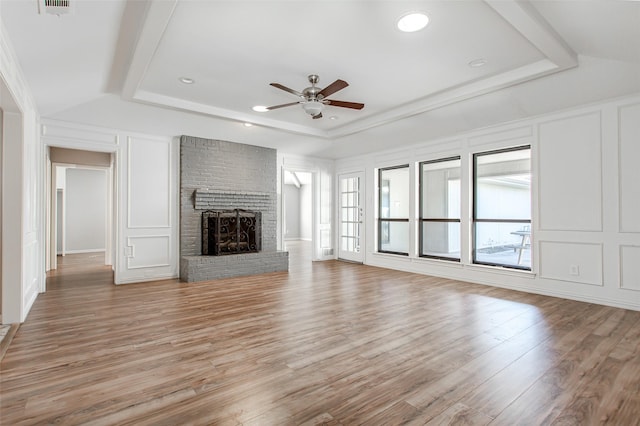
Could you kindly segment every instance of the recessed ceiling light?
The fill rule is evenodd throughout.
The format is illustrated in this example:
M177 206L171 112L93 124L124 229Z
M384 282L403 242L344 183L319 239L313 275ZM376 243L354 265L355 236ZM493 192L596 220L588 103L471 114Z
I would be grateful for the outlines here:
M181 77L180 76L179 81L185 84L191 84L195 83L195 80L191 78L185 77Z
M476 68L481 67L487 64L487 60L483 58L478 58L480 59L476 59L469 62L468 65L470 67Z
M337 120L340 118L337 116L330 116L329 119L332 120Z
M252 110L258 112L267 112L268 110L266 106L258 105L253 107L252 106Z
M426 27L429 23L429 19L427 15L421 12L412 12L402 16L398 21L397 24L398 29L404 32L415 32L420 30Z
M254 125L251 123L246 122L244 123L243 123L245 127L251 127Z

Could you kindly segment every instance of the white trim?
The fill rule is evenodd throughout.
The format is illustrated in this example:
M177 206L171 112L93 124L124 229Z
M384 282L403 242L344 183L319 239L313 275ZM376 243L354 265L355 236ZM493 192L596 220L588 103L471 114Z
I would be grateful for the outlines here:
M326 131L310 126L276 120L224 108L216 107L143 90L141 86L175 10L177 0L149 3L124 84L122 95L125 99L182 110L202 113L215 117L241 122L248 122L293 133L329 139L339 138L438 108L574 67L578 64L576 55L553 28L542 18L535 8L525 2L487 0L486 4L498 14L544 56L542 59L504 72L447 89L423 97L395 108L374 114Z
M72 250L68 250L67 249L66 254L74 254L93 253L97 253L101 252L106 253L106 249L104 248L95 248L93 249L86 249Z
M640 228L629 230L624 229L623 216L623 203L624 195L622 191L623 173L622 165L623 165L622 157L623 145L621 127L622 129L622 114L624 109L634 107L640 106L640 102L634 102L621 105L620 104L616 110L617 116L617 128L618 132L617 137L617 147L618 153L617 166L618 172L617 176L618 208L618 232L623 233L640 233Z
M128 71L123 87L122 94L123 98L128 99L132 99L142 80L150 63L151 62L177 4L177 0L165 0L157 2L148 2L144 20L139 35Z

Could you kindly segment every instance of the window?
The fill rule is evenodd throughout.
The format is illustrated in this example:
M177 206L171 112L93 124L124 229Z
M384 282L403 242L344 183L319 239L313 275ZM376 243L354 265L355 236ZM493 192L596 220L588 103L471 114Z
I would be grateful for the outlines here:
M530 146L474 154L473 238L473 263L531 270L531 183Z
M378 252L408 255L409 247L409 204L410 192L409 165L399 166L379 169L378 180L379 193L378 224Z
M420 181L419 256L424 257L435 258L447 260L460 261L460 239L461 163L460 157L454 157L420 163Z

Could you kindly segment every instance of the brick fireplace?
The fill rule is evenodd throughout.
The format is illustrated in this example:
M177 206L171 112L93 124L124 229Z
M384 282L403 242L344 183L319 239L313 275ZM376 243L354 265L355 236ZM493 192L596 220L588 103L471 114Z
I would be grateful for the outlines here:
M288 270L288 252L276 251L276 182L277 178L276 151L271 149L222 141L182 136L180 151L181 164L180 225L180 276L182 281L191 282ZM209 235L204 236L205 220L207 232L210 226L218 226L212 218L216 217L225 219L245 220L249 211L259 218L258 234L259 246L256 250L239 250L240 246L248 247L250 241L241 239L246 237L239 234L237 227L223 229L226 240L218 248L219 256L211 256L209 252L216 244L209 245ZM207 238L206 247L202 237Z

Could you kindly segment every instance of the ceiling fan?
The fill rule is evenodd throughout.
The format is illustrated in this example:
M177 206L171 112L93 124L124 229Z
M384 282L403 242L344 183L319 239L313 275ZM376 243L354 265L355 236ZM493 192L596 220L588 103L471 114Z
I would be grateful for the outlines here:
M348 86L347 82L339 79L323 89L315 86L319 80L319 75L312 74L307 77L312 86L306 88L301 92L289 88L278 83L270 83L270 85L277 88L293 94L302 98L300 101L273 106L265 108L267 111L294 105L301 104L304 111L315 119L322 118L322 112L325 105L361 110L365 104L326 99L336 92L343 89Z

